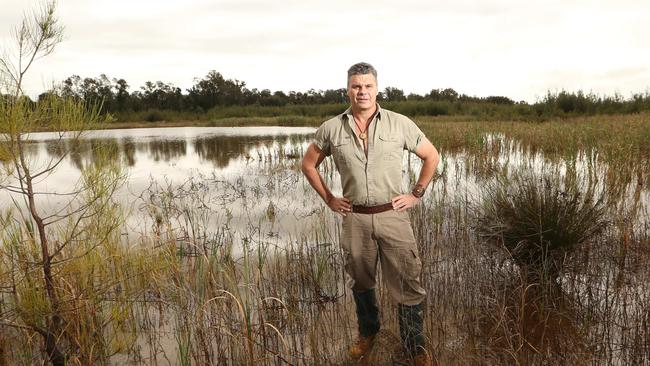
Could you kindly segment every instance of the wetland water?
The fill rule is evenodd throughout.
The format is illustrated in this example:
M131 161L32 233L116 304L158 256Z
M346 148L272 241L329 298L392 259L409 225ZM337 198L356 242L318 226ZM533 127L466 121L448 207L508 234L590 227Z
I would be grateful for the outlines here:
M180 226L184 213L203 209L201 226L212 231L227 226L237 232L262 232L268 237L296 238L313 230L312 225L322 225L324 204L312 190L300 172L300 160L316 129L310 127L180 127L170 128L123 129L88 131L76 145L55 133L34 133L29 135L28 159L34 170L63 157L58 167L36 183L36 190L47 194L37 196L39 206L49 213L64 209L71 198L65 194L75 191L83 169L96 162L100 153L109 154L109 159L119 166L125 178L115 197L126 211L128 231L132 233L149 233L160 215L173 216ZM486 154L477 155L459 151L445 153L438 169L439 179L428 192L427 198L452 197L477 198L485 181L482 176L499 167L507 167L512 170L554 170L561 175L567 174L567 162L548 162L541 153L528 154L516 141L507 140L501 133L484 136ZM321 172L335 195L341 192L340 182L331 158L323 162ZM406 192L419 169L419 160L404 153L403 187ZM578 175L589 174L588 170L598 170L587 155L575 160ZM0 193L0 210L12 206L9 193L3 189ZM641 201L644 207L648 199L648 191L643 191ZM8 176L3 184L11 184L16 181ZM640 214L636 220L644 221L648 215Z
M102 130L86 132L76 147L56 133L34 133L27 136L30 141L28 158L34 170L65 156L56 169L35 185L39 192L55 193L39 196L39 203L48 213L63 209L71 197L64 194L76 191L75 183L80 180L82 170L95 162L100 152L110 154L109 160L117 163L126 178L114 197L127 211L129 232L144 233L150 230L160 205L171 204L170 200L162 201L173 195L172 201L181 210L183 204L199 204L195 200L200 199L202 205L210 208L215 215L204 224L214 229L227 221L229 225L241 228L251 223L272 225L267 228L268 233L292 232L295 227L295 219L309 214L318 203L304 197L304 182L299 172L300 159L315 129L302 127L184 127L170 128ZM12 205L7 191L2 191L2 210ZM16 182L9 177L5 184Z

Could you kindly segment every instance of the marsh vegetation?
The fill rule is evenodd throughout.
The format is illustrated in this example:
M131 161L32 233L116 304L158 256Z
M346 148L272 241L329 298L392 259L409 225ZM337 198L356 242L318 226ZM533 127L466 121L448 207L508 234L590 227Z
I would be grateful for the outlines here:
M299 173L299 160L310 137L224 137L210 142L211 150L204 150L200 137L184 143L156 143L136 138L139 144L82 141L83 149L67 151L66 159L87 162L73 166L80 172L95 165L92 153L114 146L111 161L123 161L122 171L129 171L128 161L141 161L144 156L187 174L165 179L152 170L150 183L127 191L127 199L113 198L113 216L103 216L91 229L104 240L88 238L75 247L75 253L57 253L63 260L55 260L56 288L66 300L66 322L62 330L71 340L67 345L68 363L281 365L344 364L343 351L356 332L351 296L346 287L338 241L339 219L322 204ZM429 294L427 305L427 338L442 365L478 364L647 364L650 358L648 264L648 152L643 139L650 127L645 116L586 119L544 124L418 121L443 154L443 163L423 201L411 214L424 264L423 275ZM33 364L48 357L25 323L49 315L39 290L43 284L27 264L38 263L38 253L12 230L4 230L2 256L2 358L5 363ZM516 242L533 257L516 256L505 235L486 237L486 205L495 201L489 186L513 197L512 187L518 176L533 177L519 186L527 195L510 215L516 229L528 226L532 240ZM552 256L552 276L530 276L531 265L521 259L542 259L548 252L540 251L547 228L538 222L586 233ZM393 306L380 290L384 322L388 331L397 329ZM585 222L574 219L589 206L598 212L588 224L603 223L595 228L581 228ZM326 160L322 174L335 189L340 189L332 163ZM415 160L405 156L405 188L418 170ZM208 170L184 170L182 163L194 154ZM550 203L560 200L553 210L532 204L536 196ZM16 211L5 215L5 225L16 221ZM618 134L610 135L610 129L619 127ZM208 157L225 156L212 163Z

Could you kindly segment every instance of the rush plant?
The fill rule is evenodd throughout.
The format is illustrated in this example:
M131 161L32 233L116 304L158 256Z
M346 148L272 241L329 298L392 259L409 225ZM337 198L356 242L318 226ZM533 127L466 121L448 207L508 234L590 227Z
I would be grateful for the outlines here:
M482 204L479 208L476 223L477 232L487 242L504 248L527 279L536 282L543 280L554 281L560 276L566 256L572 253L579 245L594 239L604 231L607 226L605 202L603 198L598 198L595 189L581 190L578 183L572 180L561 181L556 177L539 173L516 173L510 176L498 178L484 189Z

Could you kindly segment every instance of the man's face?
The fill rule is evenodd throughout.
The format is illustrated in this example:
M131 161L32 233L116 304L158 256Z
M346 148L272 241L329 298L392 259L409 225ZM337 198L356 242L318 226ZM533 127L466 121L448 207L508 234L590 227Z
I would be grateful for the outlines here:
M367 110L375 108L377 94L378 94L376 78L371 74L365 74L361 75L354 75L349 78L347 93L353 110L358 111Z

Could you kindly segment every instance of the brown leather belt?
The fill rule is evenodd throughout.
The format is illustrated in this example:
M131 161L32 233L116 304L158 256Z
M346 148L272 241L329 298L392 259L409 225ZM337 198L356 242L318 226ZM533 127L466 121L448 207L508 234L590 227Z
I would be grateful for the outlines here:
M383 212L391 210L393 210L393 207L391 202L385 204L374 206L367 206L353 205L352 208L352 212L354 213L369 214L374 214Z

